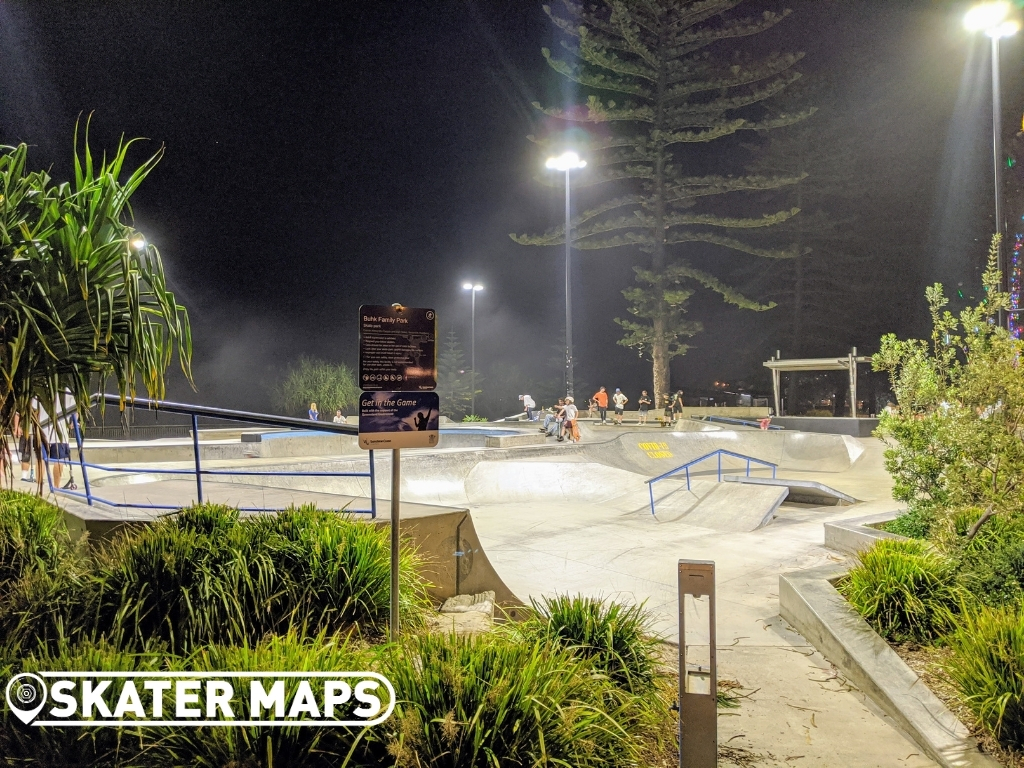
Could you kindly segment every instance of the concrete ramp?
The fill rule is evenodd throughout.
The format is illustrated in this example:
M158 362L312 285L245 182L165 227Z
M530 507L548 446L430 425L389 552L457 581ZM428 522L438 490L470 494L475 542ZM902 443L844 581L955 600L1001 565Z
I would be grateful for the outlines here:
M788 489L784 488L719 483L695 505L690 512L681 518L681 523L720 531L733 532L750 532L763 527L769 523L788 494Z
M723 476L723 481L765 487L782 487L788 489L787 501L794 503L822 506L846 506L855 504L859 500L819 482L811 481L733 476Z

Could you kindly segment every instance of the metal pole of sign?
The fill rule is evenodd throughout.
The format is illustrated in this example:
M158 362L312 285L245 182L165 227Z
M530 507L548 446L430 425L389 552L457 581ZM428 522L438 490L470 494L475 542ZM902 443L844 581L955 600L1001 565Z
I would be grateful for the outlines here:
M399 555L400 539L399 535L400 515L400 449L392 449L391 525L391 592L390 615L390 638L393 642L399 638Z

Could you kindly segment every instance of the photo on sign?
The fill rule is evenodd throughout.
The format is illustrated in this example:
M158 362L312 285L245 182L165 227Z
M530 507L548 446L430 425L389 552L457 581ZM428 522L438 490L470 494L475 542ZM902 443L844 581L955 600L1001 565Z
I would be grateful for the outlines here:
M360 415L359 426L360 432L379 433L437 431L439 427L439 411L435 404L437 398L425 397L415 394L388 392L363 393L360 403Z

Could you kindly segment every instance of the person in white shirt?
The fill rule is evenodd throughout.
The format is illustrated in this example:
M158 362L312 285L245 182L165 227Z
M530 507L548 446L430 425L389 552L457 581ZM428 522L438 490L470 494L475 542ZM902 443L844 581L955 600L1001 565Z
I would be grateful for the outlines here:
M62 486L61 482L64 463L68 463L70 468L70 455L69 436L72 432L71 415L76 406L74 398L66 393L62 397L63 403L55 402L53 410L54 416L50 416L45 409L40 409L39 416L43 445L47 452L54 489L73 486L73 478L69 478L67 486Z
M536 408L536 404L532 397L529 394L519 395L519 400L523 402L524 409L527 415L527 420L534 421L538 419L539 417L534 416L534 409Z
M558 438L559 442L563 441L567 435L571 443L577 439L576 426L576 420L578 416L578 409L574 403L574 398L570 396L565 398L565 406L563 412L563 425L562 429L563 435Z
M333 423L338 424L347 424L347 419L342 413L341 409L337 409L335 414L333 418Z
M615 423L618 425L622 425L623 421L624 407L628 400L628 398L622 393L621 389L616 388L612 398L615 416Z

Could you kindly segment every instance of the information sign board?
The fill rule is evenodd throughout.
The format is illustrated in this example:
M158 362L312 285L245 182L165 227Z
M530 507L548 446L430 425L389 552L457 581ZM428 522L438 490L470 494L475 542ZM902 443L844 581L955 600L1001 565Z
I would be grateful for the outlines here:
M439 399L437 394L432 392L404 392L386 391L382 392L365 392L361 394L359 404L359 446L364 449L430 448L438 446L439 437Z
M359 384L363 391L432 391L436 386L436 314L433 309L380 305L364 305L360 307Z

